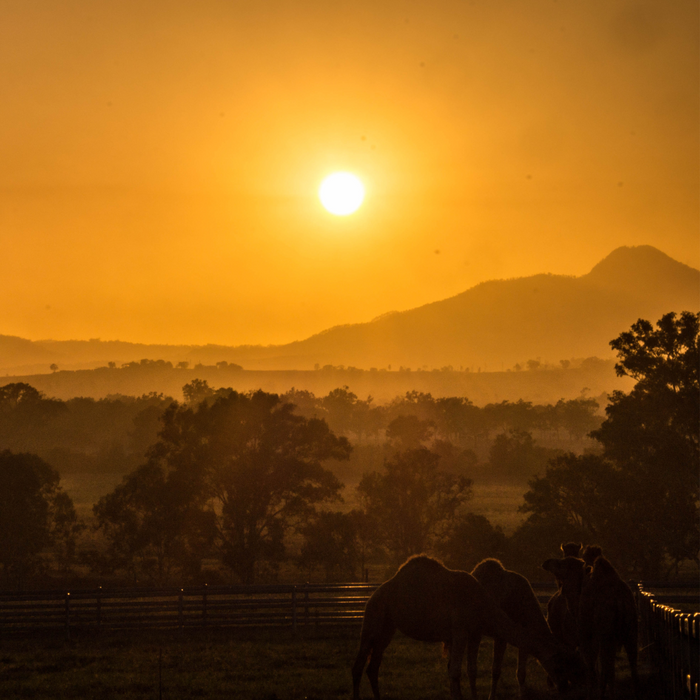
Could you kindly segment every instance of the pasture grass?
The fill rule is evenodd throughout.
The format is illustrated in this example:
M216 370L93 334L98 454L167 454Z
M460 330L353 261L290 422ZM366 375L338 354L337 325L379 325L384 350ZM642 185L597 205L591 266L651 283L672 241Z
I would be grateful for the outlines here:
M511 535L525 519L526 514L518 512L518 507L524 503L523 495L530 489L526 484L514 482L487 480L475 480L473 487L473 498L468 504L468 509L475 514L485 516L493 526L500 526L506 535Z
M126 632L79 636L72 639L50 638L0 639L0 697L9 700L25 698L44 700L63 698L93 698L100 700L215 698L255 700L349 700L352 692L350 669L356 653L359 629L320 629L294 636L291 631L229 630L150 632ZM385 654L380 673L380 686L384 700L447 700L450 696L445 660L440 645L415 642L397 633ZM544 672L532 659L528 666L529 699L542 700L558 697L547 686ZM518 698L514 652L509 646L499 686L499 699ZM479 658L479 697L489 697L491 641L484 639ZM630 698L626 658L618 660L619 700ZM368 681L363 675L360 697L367 699L372 696ZM465 697L470 697L465 667L462 682ZM650 688L644 698L654 698ZM650 679L643 675L646 688Z

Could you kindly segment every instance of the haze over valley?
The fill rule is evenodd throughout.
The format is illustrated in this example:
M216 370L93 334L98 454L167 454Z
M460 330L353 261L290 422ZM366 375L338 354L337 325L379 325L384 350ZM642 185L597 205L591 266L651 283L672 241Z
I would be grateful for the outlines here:
M309 370L334 367L367 370L419 370L450 369L475 373L527 369L529 361L539 362L541 367L560 367L560 361L570 362L592 357L612 359L609 341L639 318L655 321L665 312L700 309L700 272L674 260L651 246L617 248L581 277L544 274L514 279L486 281L456 296L404 312L391 312L365 323L330 328L314 336L285 345L228 347L215 345L192 346L136 344L117 340L32 341L0 335L0 372L12 377L49 373L52 364L60 370L89 369L113 363L117 366L146 359L185 364L191 369L198 364L234 363L246 370Z

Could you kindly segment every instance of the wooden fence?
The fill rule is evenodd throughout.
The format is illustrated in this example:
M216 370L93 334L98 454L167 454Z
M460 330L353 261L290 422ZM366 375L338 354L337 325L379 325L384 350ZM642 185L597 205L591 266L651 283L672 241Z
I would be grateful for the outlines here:
M300 626L336 624L360 624L366 602L377 585L365 584L321 585L284 585L209 587L174 589L98 589L67 592L40 592L0 594L0 636L40 631L64 631L67 638L75 631L145 628L178 628L287 626L296 631Z
M81 590L70 592L37 592L0 594L0 637L39 632L59 632L69 638L73 632L155 628L181 629L215 627L287 627L294 631L326 625L360 625L366 601L377 586L373 584L305 585L235 586L153 590L149 589ZM641 583L635 585L640 622L640 646L654 668L658 669L665 700L700 700L698 685L700 678L700 613L684 613L669 606L676 604L698 605L697 584ZM540 602L545 603L556 586L549 584L533 584Z
M638 583L636 595L640 626L639 631L639 641L640 647L658 673L661 685L660 692L664 694L660 700L699 700L700 664L700 612L685 613L671 606L688 602L698 605L697 585L695 596L688 596L686 592L672 592L668 589L681 587L673 584L650 584ZM662 589L662 592L649 592L648 588Z

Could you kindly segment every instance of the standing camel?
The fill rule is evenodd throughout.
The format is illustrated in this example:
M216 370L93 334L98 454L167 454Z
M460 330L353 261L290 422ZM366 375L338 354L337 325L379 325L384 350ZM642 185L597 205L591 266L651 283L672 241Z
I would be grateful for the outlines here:
M550 638L555 646L555 640L543 614L538 600L528 580L520 574L505 569L498 559L486 559L477 565L471 573L493 598L500 609L507 614L509 618L530 633L544 639ZM504 638L494 637L491 690L488 700L495 700L497 685L500 675L503 657L507 644ZM467 653L467 669L472 695L476 697L476 675L478 651L482 635L474 634L469 637ZM517 677L521 696L525 694L526 672L528 653L524 648L518 648ZM578 670L579 678L583 679L584 669L580 664Z
M593 567L595 561L598 557L602 555L602 550L600 546L594 545L587 545L583 550L581 557L588 566Z
M557 590L547 602L547 622L554 637L560 642L574 648L578 646L578 633L576 615L580 590L570 584L565 595L562 589L563 585L563 579L547 567L548 562L557 560L551 559L543 564L544 568L554 574L557 585ZM560 566L573 573L573 578L569 577L571 581L578 580L578 575L583 576L584 567L579 556L582 549L582 544L571 542L560 546L565 561Z
M562 580L562 593L576 619L580 647L586 662L589 698L603 698L609 686L611 699L615 697L615 658L620 647L624 647L629 663L635 697L639 697L640 688L637 670L637 642L638 626L636 608L632 592L607 559L601 555L596 557L592 572L583 560L568 558L560 560L549 559L542 566ZM600 663L600 678L596 677L596 663Z
M551 642L527 631L513 622L496 604L479 582L467 572L446 569L439 561L423 555L411 558L401 566L395 576L380 586L369 599L365 610L359 650L352 669L354 700L359 700L360 680L368 659L367 673L375 700L380 700L378 674L383 654L397 629L413 639L429 642L442 642L449 652L448 670L452 700L462 700L460 683L462 660L470 636L485 635L501 639L534 655L557 683L564 684L574 662L573 657Z

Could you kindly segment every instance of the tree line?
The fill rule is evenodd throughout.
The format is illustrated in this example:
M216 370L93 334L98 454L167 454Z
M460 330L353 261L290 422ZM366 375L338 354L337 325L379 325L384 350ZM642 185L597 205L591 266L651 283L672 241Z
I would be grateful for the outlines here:
M359 579L369 564L379 562L391 566L418 552L436 553L450 566L467 569L486 556L498 556L507 566L536 576L537 567L562 541L574 539L600 544L628 575L650 578L670 574L686 561L698 563L698 357L698 314L666 314L655 326L642 319L610 343L620 358L615 370L637 380L631 393L614 392L604 418L590 428L596 449L550 455L542 471L529 480L521 509L526 519L511 536L469 510L475 461L466 445L474 444L478 419L498 433L490 446L489 464L510 458L521 471L523 456L537 447L529 429L552 430L551 417L571 407L574 416L596 416L586 399L561 403L547 411L523 401L476 408L463 398L439 399L413 392L381 408L360 400L344 386L321 399L297 390L284 395L210 388L204 381L187 384L183 404L153 395L129 403L132 419L155 423L155 435L140 461L114 490L96 502L89 546L79 546L85 529L60 485L57 470L40 456L6 449L0 456L0 535L0 558L6 585L20 585L50 557L65 571L82 564L98 576L120 575L139 583L272 580L279 566L291 558L304 573L320 571L329 579ZM71 409L66 404L37 396L28 388L0 388L1 415L15 421L25 400L36 425L49 426ZM377 439L383 429L383 460L360 476L351 504L342 505L342 484L332 466L350 459L355 444ZM385 421L377 436L368 428L369 416Z

